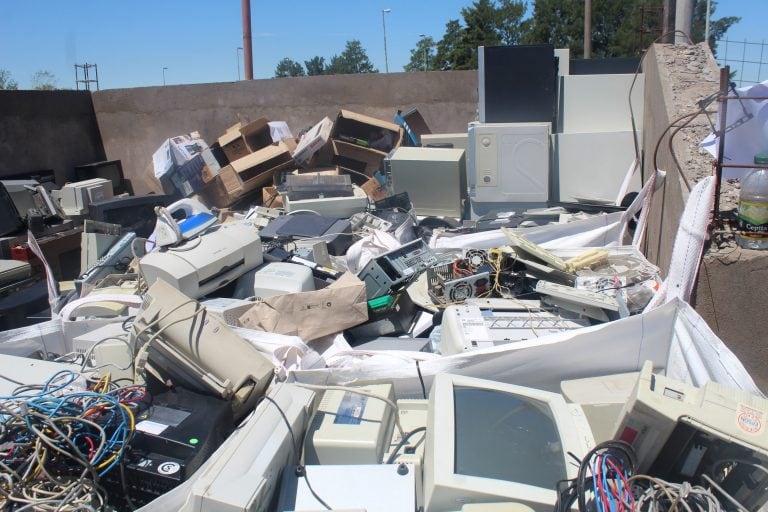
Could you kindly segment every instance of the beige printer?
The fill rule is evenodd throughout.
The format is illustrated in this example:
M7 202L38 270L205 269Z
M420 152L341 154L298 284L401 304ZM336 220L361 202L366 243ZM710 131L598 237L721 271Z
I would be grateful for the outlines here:
M140 271L149 286L159 279L162 279L181 292L191 298L202 297L231 282L262 263L262 247L258 231L249 221L229 223L213 227L199 236L185 241L182 244L151 252L140 259Z

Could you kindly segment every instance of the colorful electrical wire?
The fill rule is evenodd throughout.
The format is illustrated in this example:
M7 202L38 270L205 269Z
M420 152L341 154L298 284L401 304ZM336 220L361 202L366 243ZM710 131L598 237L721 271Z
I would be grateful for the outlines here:
M67 391L79 376L75 372L64 371L56 374L36 389L26 385L18 394L0 398L0 510L55 510L59 511L100 509L106 504L106 495L98 481L120 463L134 432L135 420L131 406L146 396L145 390L141 386L116 387L106 375L96 382L89 391Z

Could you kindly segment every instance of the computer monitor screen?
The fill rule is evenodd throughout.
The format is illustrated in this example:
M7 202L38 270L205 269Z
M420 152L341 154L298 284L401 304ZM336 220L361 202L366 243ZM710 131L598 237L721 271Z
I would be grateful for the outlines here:
M115 194L120 194L125 192L132 193L132 190L125 188L129 185L124 179L124 175L121 162L120 160L113 160L91 163L75 167L75 172L78 181L88 180L94 178L102 178L110 180Z
M121 225L125 230L135 232L137 236L147 238L152 232L156 223L155 206L167 206L173 201L171 197L167 195L153 194L145 196L138 196L118 197L93 203L89 207L89 214L91 219Z
M464 503L518 502L542 511L551 511L557 497L555 489L558 481L574 477L578 468L569 452L580 458L595 444L587 422L579 405L567 404L561 395L535 389L461 376L440 374L435 377L429 402L424 468L426 512L461 510Z
M455 426L456 437L455 448L455 474L495 479L553 489L555 482L566 478L565 460L562 455L561 441L553 415L547 403L527 397L489 389L454 386Z

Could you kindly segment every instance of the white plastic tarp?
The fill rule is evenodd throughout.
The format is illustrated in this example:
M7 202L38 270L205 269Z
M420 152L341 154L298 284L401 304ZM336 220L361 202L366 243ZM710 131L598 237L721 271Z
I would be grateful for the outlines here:
M627 211L594 216L565 224L553 224L532 228L526 228L518 231L528 239L546 248L604 247L623 244L623 239L627 231L629 222L642 209L636 228L637 235L632 243L639 246L645 230L647 214L654 191L663 183L665 176L664 172L658 171L652 175ZM430 242L430 246L434 248L455 249L466 248L488 249L510 244L507 238L500 229L457 236L435 235Z
M736 89L739 99L727 99L726 130L727 134L725 138L723 179L740 178L746 175L747 169L727 168L728 163L749 165L753 163L755 154L766 150L765 142L768 137L768 100L763 98L768 97L768 80L762 83ZM712 133L701 142L701 147L708 151L713 157L717 158L719 147L719 137ZM719 130L720 122L720 112L718 112L717 120L715 125ZM762 99L749 99L750 97Z
M710 380L758 394L762 394L739 360L709 328L700 316L685 302L676 299L652 311L613 322L516 343L449 356L439 356L417 352L394 351L360 352L354 350L323 354L329 367L291 372L291 378L299 382L330 385L356 383L383 379L393 381L399 398L421 395L421 387L418 376L419 369L428 388L435 374L449 372L554 391L558 391L561 380L591 377L615 373L639 371L645 360L651 360L657 370L677 379L699 386Z

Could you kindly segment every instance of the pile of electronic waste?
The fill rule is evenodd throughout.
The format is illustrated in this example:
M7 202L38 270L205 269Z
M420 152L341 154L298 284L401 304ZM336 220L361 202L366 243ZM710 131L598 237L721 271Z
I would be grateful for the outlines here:
M399 396L392 381L343 386L314 386L292 382L285 368L324 369L323 350L331 345L365 353L394 351L439 358L507 345L535 345L538 338L641 314L660 285L659 271L634 247L547 249L530 241L525 228L612 210L597 208L586 214L561 208L509 211L468 219L464 149L418 146L408 124L389 124L342 110L335 122L325 119L294 142L283 123L255 122L231 128L210 149L195 133L168 139L154 156L156 176L168 195L110 197L116 182L76 182L51 199L44 187L23 188L58 213L47 216L76 226L78 258L61 248L49 262L51 233L40 231L40 251L31 237L21 251L33 266L15 263L0 277L22 281L44 267L57 319L15 337L13 347L42 346L19 357L0 354L0 510L183 510L187 511L335 509L457 511L499 510L513 502L519 512L571 509L574 503L602 512L716 504L730 511L765 507L765 453L764 400L711 385L699 390L653 373L649 364L637 375L607 375L595 381L562 381L561 394L445 373L425 381L416 363L423 393L418 397ZM491 248L437 249L434 236L455 237L496 229L502 242ZM659 479L707 487L703 490L662 483ZM28 208L27 223L31 231L38 215Z

